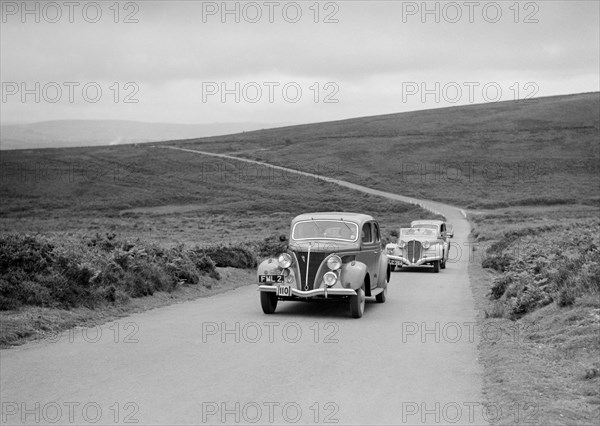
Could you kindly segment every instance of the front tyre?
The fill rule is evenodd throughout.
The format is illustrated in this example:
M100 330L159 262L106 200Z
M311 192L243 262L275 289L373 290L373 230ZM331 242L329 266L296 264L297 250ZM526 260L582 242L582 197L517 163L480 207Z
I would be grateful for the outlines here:
M365 304L365 295L364 290L361 288L356 291L357 293L356 295L350 296L350 304L351 314L353 318L360 318L363 316Z
M440 271L440 262L441 261L437 260L433 262L433 270L436 274L437 273Z
M262 309L265 314L270 314L274 313L277 305L278 300L276 293L270 292L260 292L260 297L261 305Z
M385 303L387 296L387 286L382 292L376 295L376 302L381 303Z

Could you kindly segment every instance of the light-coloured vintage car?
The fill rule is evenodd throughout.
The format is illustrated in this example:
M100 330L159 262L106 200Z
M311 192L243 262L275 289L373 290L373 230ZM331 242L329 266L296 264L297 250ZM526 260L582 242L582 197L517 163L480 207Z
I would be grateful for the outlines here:
M386 245L386 250L392 270L403 267L410 267L426 265L432 265L434 272L439 272L440 269L445 269L450 247L449 239L453 236L452 231L447 231L445 222L437 220L422 220L420 221L413 221L410 228L401 228L399 234L398 243L390 243Z
M436 229L440 234L445 239L453 237L453 229L452 225L448 224L444 221L440 220L415 220L411 222L410 227L415 227Z
M266 259L258 266L257 277L259 286L261 305L264 313L269 314L275 311L278 301L325 299L335 299L349 302L352 317L359 318L364 314L365 297L374 296L379 303L385 302L387 294L387 284L391 275L387 257L382 248L379 224L369 215L353 213L333 212L300 214L292 220L291 226L288 251L275 258Z

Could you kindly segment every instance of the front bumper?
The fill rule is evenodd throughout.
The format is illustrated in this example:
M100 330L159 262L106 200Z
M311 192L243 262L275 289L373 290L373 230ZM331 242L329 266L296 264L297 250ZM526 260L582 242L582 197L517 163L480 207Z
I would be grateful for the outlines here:
M353 296L357 295L356 291L351 289L343 288L321 288L310 290L305 291L296 289L291 287L292 295L299 298L309 298L322 297L326 298L329 296ZM269 285L259 285L258 291L265 292L277 292L277 286Z
M388 259L400 262L402 266L420 266L426 263L432 262L438 260L442 260L442 256L435 256L423 257L418 260L414 262L411 262L407 259L405 257L388 254Z

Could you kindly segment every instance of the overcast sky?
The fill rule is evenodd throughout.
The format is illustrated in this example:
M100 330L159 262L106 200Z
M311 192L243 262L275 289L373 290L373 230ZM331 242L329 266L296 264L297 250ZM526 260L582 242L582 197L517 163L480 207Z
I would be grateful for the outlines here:
M600 1L570 1L426 2L380 1L287 1L229 2L224 9L221 2L171 1L120 2L117 9L114 0L103 2L26 2L2 1L1 35L2 123L70 119L121 119L154 122L195 123L236 122L303 123L525 97L600 91Z

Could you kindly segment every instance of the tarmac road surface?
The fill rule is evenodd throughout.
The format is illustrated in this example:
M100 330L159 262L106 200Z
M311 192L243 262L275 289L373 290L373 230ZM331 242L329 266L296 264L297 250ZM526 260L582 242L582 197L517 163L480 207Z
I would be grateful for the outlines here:
M90 329L79 328L50 339L0 351L0 377L3 424L325 424L485 424L490 414L484 410L482 391L482 368L478 362L477 344L481 334L474 323L476 315L467 273L469 258L466 243L470 229L462 211L449 205L409 198L323 177L340 185L406 202L416 203L444 215L454 227L453 249L446 269L434 274L429 267L393 272L384 305L368 299L362 319L352 319L346 303L279 302L275 315L264 315L261 309L255 283L223 294L136 314Z

